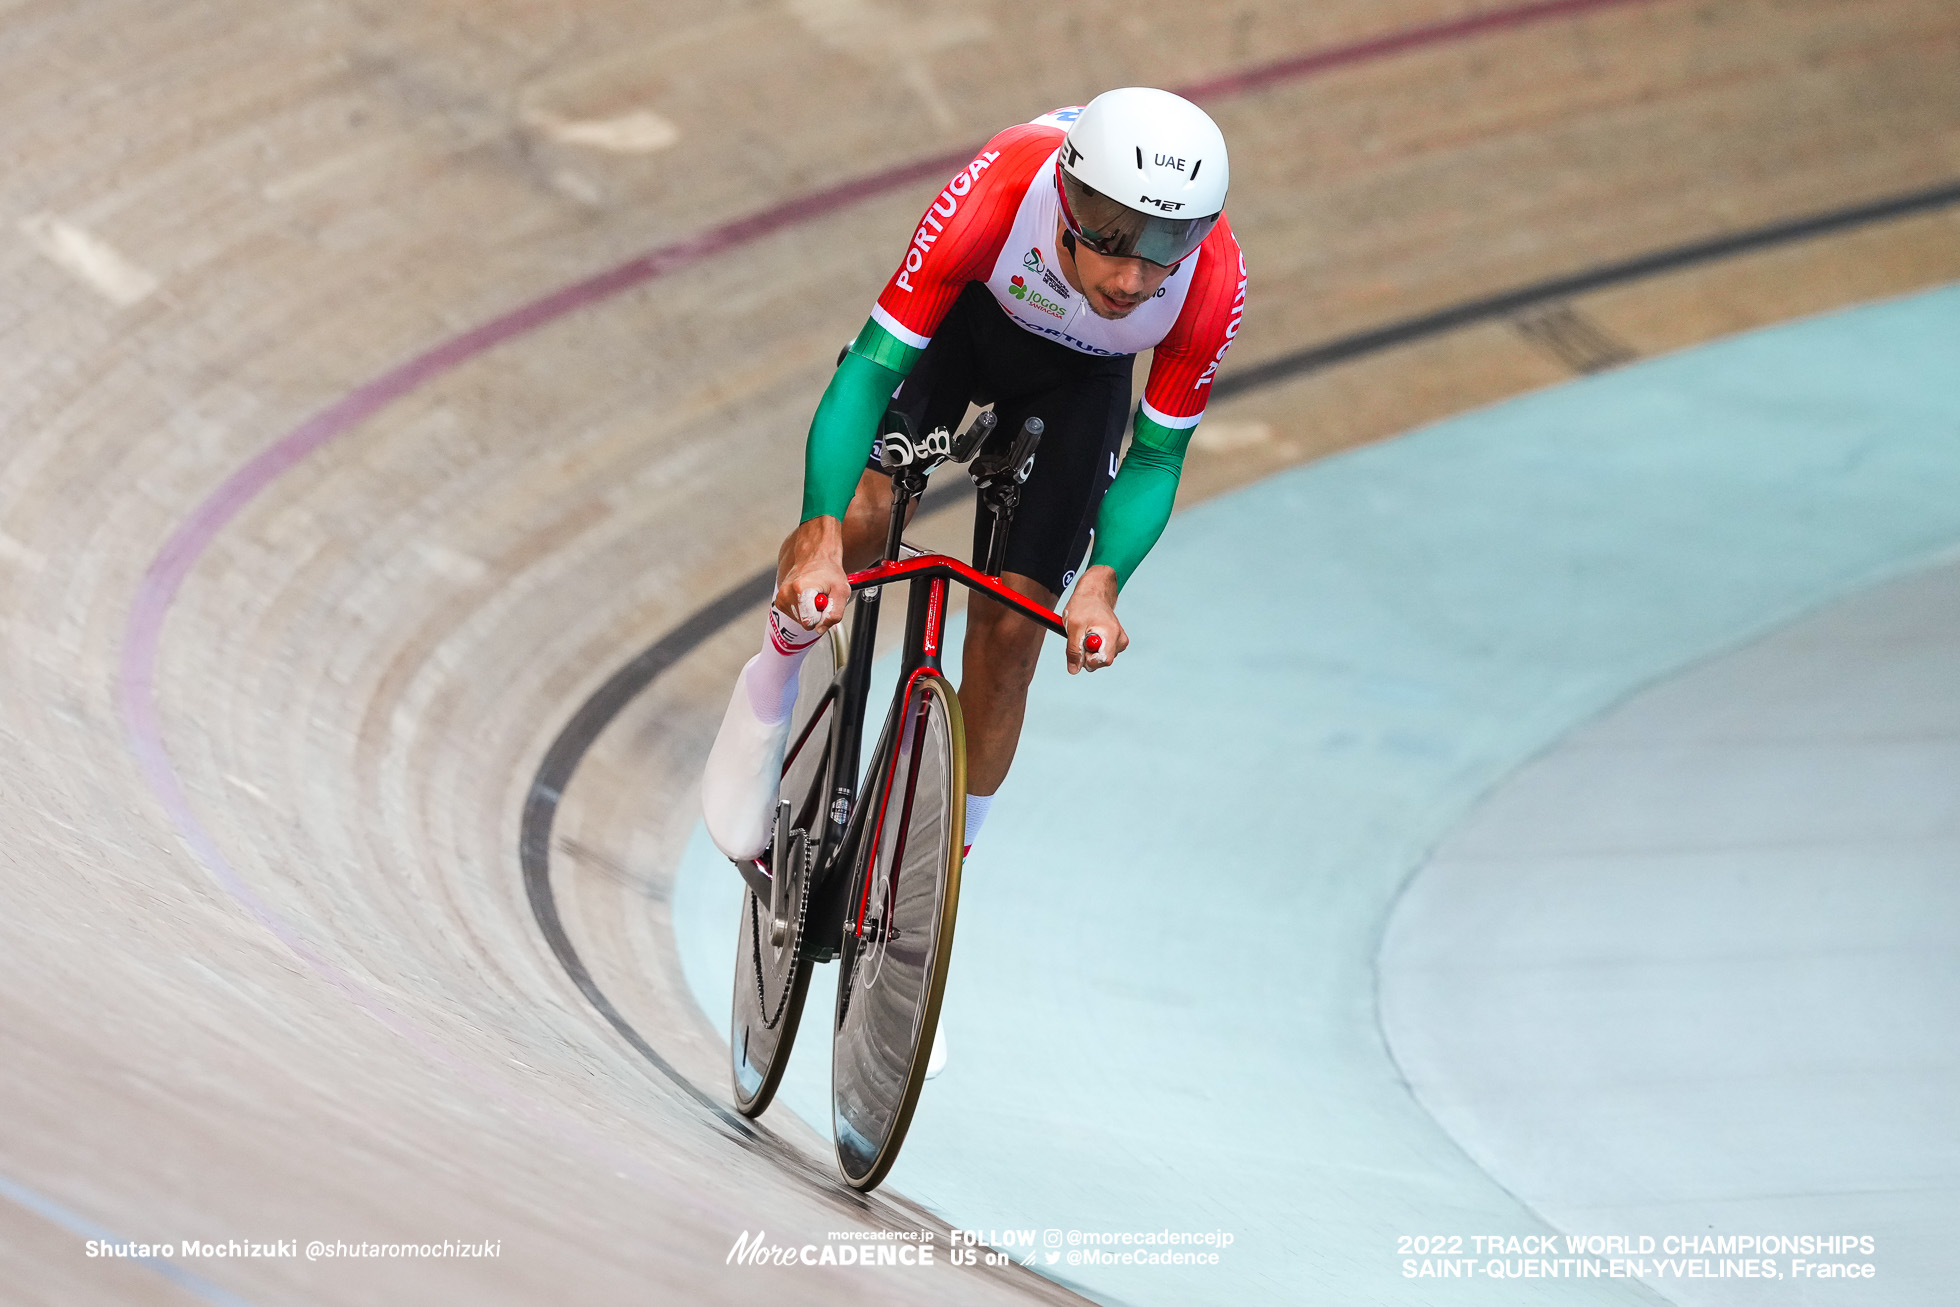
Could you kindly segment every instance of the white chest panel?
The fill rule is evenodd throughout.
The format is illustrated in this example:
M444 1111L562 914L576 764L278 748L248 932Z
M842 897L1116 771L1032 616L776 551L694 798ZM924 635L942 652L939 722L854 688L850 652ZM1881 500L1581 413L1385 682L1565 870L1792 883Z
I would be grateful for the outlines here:
M1176 322L1188 291L1195 257L1185 260L1167 280L1154 298L1116 322L1094 315L1082 294L1071 288L1061 271L1055 247L1060 213L1053 180L1054 155L1037 171L1017 211L1012 228L986 285L997 301L1020 326L1084 353L1099 355L1129 355L1157 345Z

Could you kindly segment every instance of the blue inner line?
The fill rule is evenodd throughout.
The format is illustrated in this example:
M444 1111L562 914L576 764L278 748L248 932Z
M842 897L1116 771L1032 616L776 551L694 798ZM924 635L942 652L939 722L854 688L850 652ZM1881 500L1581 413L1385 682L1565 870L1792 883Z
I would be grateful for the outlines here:
M0 1195L84 1240L96 1240L114 1244L162 1242L124 1239L60 1204L4 1176L0 1176ZM144 1267L206 1301L224 1307L250 1307L248 1300L221 1288L200 1276L161 1257L106 1258L107 1264L123 1262ZM85 1249L79 1245L74 1252L77 1258L85 1258Z

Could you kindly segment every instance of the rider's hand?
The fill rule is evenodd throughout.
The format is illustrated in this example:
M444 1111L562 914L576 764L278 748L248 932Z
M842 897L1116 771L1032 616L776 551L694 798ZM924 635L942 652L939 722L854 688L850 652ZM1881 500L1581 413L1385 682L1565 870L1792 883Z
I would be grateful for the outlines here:
M842 560L843 544L841 523L835 517L821 516L802 522L784 541L779 552L778 585L774 601L777 608L807 627L823 632L842 620L851 591ZM814 601L819 593L827 599L820 608Z
M1114 610L1118 589L1116 572L1108 566L1096 565L1087 569L1079 579L1063 615L1067 631L1068 670L1071 675L1083 670L1093 671L1110 664L1129 645L1128 637ZM1084 651L1084 640L1092 631L1100 637L1100 648L1092 653Z

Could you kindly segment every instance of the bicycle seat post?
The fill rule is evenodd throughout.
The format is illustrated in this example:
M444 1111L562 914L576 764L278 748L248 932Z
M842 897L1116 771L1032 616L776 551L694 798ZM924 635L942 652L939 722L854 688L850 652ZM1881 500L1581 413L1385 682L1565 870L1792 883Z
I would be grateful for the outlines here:
M888 410L882 425L879 462L892 478L891 513L885 547L881 561L889 562L898 560L908 504L923 494L930 471L944 459L949 451L948 437L942 429L921 440L915 436L909 416L896 410Z
M900 537L906 536L906 507L915 493L911 487L911 467L892 476L892 520L884 532L884 553L877 558L882 562L895 562L900 548Z

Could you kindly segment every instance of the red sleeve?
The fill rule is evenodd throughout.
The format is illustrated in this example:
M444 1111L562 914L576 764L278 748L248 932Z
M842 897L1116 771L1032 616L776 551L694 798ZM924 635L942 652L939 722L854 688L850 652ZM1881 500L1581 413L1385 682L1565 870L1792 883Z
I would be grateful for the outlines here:
M1155 350L1143 400L1144 414L1159 424L1176 429L1194 427L1202 415L1220 362L1240 328L1245 304L1247 277L1243 255L1230 229L1228 219L1222 214L1196 254L1198 261L1180 316Z
M989 276L1022 201L1040 165L1053 153L1064 133L1057 127L1026 124L1007 129L992 139L966 168L955 174L922 218L902 263L878 299L872 317L907 345L923 348L967 283Z

